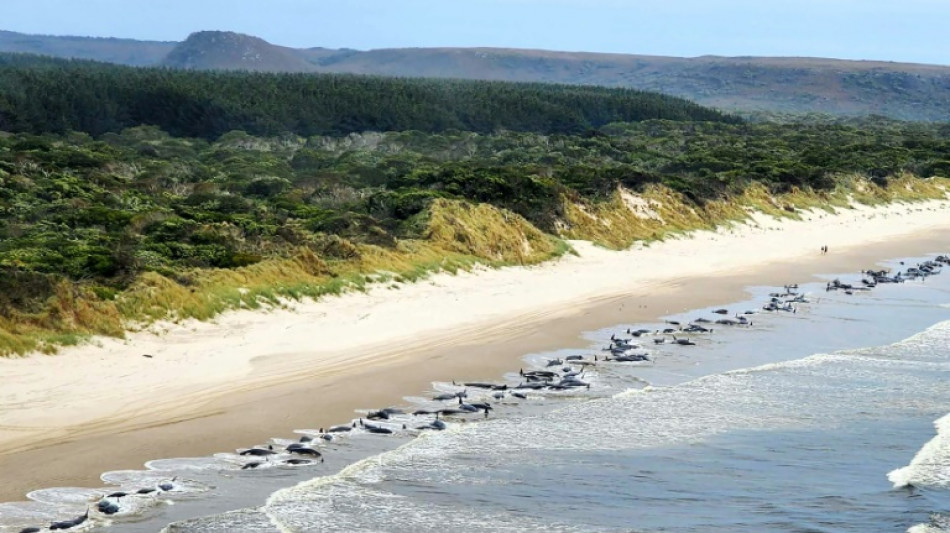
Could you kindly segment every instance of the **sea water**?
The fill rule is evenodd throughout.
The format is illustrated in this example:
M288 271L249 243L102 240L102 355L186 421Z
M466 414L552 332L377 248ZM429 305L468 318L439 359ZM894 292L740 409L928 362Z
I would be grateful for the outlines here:
M950 274L894 285L882 285L869 292L826 292L824 282L801 286L810 300L794 313L765 313L760 306L776 288L753 286L749 300L728 305L731 314L753 309L752 326L717 326L712 334L690 336L696 346L651 345L651 337L642 338L654 361L643 363L599 363L582 376L592 389L551 393L529 393L529 400L491 399L497 409L490 419L451 424L446 431L383 436L352 435L321 448L329 464L309 469L265 468L253 471L238 470L244 459L226 452L214 458L154 461L149 471L108 473L103 478L119 486L141 484L144 477L179 476L180 494L161 494L150 507L112 520L111 531L448 531L697 531L812 532L950 531ZM589 333L590 351L559 351L525 356L526 367L543 367L553 358L580 353L592 359L613 335L630 328L661 329L665 324L619 324ZM79 491L50 491L34 493L33 509L0 506L0 524L6 512L53 512L45 506L79 505L94 495ZM683 322L699 316L717 318L710 307L667 318ZM459 390L449 383L439 383L434 390ZM520 381L517 372L506 377L511 384Z

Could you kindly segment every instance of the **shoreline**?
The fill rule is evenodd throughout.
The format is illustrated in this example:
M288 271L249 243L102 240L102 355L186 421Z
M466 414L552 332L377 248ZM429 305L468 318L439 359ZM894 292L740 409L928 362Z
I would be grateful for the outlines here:
M353 410L401 403L404 396L428 390L432 380L493 379L518 367L521 356L549 349L588 346L580 336L585 331L623 322L653 321L666 314L738 300L745 287L808 281L817 273L856 271L888 258L945 251L944 231L950 227L950 201L932 201L845 210L833 216L820 211L802 222L755 217L761 227L735 226L615 253L578 242L580 254L534 267L515 267L452 275L440 274L394 291L380 286L369 291L298 304L295 311L231 312L212 322L173 326L162 338L149 333L134 333L126 340L104 339L101 344L65 349L62 354L0 361L0 465L7 483L0 491L0 501L20 500L27 491L46 487L74 485L102 486L98 476L106 470L140 469L147 459L203 455L249 445L302 428L324 427L354 418ZM831 247L828 256L817 253L822 244ZM137 392L150 390L146 399Z

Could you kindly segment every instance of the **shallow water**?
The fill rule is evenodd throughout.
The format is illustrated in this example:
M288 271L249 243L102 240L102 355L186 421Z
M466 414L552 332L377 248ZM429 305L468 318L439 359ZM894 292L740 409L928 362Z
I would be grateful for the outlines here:
M950 410L950 390L943 379L950 368L949 358L918 357L921 342L950 340L950 322L901 346L812 357L789 364L705 377L671 388L623 394L615 398L568 407L535 419L484 424L459 433L439 435L387 455L385 460L333 487L306 485L278 493L264 510L290 530L319 530L329 526L322 517L339 522L346 510L333 507L333 514L312 514L313 509L323 509L336 497L345 497L352 508L376 508L372 501L383 495L439 507L446 516L472 506L492 517L527 519L541 529L557 524L586 530L745 531L904 531L950 503L937 471L945 474L948 462L935 463L936 452L921 461L923 469L907 476L919 488L896 491L886 474L909 461L933 432L932 420ZM394 510L403 531L438 530L438 525L403 515L400 506ZM380 517L354 512L345 530L372 530Z
M801 287L812 302L799 305L797 314L756 312L749 327L715 326L712 334L690 336L697 346L652 345L652 336L641 339L655 360L650 363L599 363L582 375L592 389L530 394L526 402L506 396L489 420L452 424L448 431L396 436L354 435L321 446L327 463L295 468L266 463L258 470L238 470L248 459L229 453L210 458L152 461L149 470L106 473L102 479L124 488L151 485L178 475L176 490L129 501L125 514L107 522L98 517L88 526L120 531L171 531L699 531L946 531L950 506L950 320L950 274L853 294L825 292L823 282ZM37 503L0 506L0 524L21 524L81 510L96 493L85 490L46 490L32 494ZM551 358L582 354L591 359L612 335L628 328L660 329L664 324L621 324L589 333L591 349L526 355L526 367L543 367ZM750 300L727 305L731 313L758 308L775 288L753 287ZM700 316L718 318L708 308L666 318L683 321ZM460 390L450 384L434 384L435 391ZM513 385L521 379L516 372L506 377Z

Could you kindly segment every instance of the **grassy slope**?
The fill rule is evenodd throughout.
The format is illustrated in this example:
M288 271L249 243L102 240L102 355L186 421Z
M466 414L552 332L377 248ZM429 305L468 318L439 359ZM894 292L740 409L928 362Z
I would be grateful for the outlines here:
M837 177L838 186L834 191L822 193L797 189L783 195L770 195L766 189L757 183L747 187L742 195L732 201L712 201L699 208L687 201L682 195L662 186L652 186L638 196L619 189L607 201L596 204L573 204L566 206L567 216L559 233L566 238L589 240L607 248L623 249L638 241L661 239L668 235L698 229L710 229L723 224L746 220L751 209L779 218L800 218L800 210L846 208L853 203L876 205L891 202L944 198L950 190L950 180L942 178L920 179L907 174L891 180L885 189L861 177L853 176Z
M565 199L557 236L545 234L519 215L484 204L476 205L454 200L436 200L422 216L428 226L423 239L401 241L393 250L339 239L338 246L349 249L345 259L327 261L304 249L289 259L274 259L238 269L204 269L183 273L184 284L152 272L142 275L131 287L111 300L103 300L87 290L62 282L42 312L0 317L0 354L53 353L61 346L77 344L92 335L122 336L126 332L158 320L210 319L229 309L258 309L281 305L286 300L299 300L355 290L365 290L368 284L383 282L412 282L437 271L453 272L480 264L491 266L533 264L557 257L571 250L562 238L590 240L609 248L622 249L637 241L661 239L670 235L745 220L752 209L779 217L797 218L801 209L847 207L852 202L871 204L947 197L950 179L934 178L923 180L906 174L890 181L886 189L856 176L838 176L839 187L831 194L797 190L774 197L758 186L752 186L735 202L710 202L699 208L674 191L654 185L638 196L620 188L603 203L576 203Z

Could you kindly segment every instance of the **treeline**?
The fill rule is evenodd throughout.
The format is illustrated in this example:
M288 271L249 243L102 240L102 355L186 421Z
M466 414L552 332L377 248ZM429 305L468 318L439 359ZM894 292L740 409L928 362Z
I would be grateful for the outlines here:
M340 135L364 131L397 131L416 130L430 133L457 130L485 133L506 130L553 134L580 134L614 121L631 122L654 119L737 123L739 119L679 98L633 90L544 84L387 78L345 75L267 74L236 72L199 72L151 68L134 68L76 60L66 60L0 53L0 130L35 133L82 131L96 136L140 125L154 125L175 136L214 139L233 129L266 136L290 132L300 135Z

